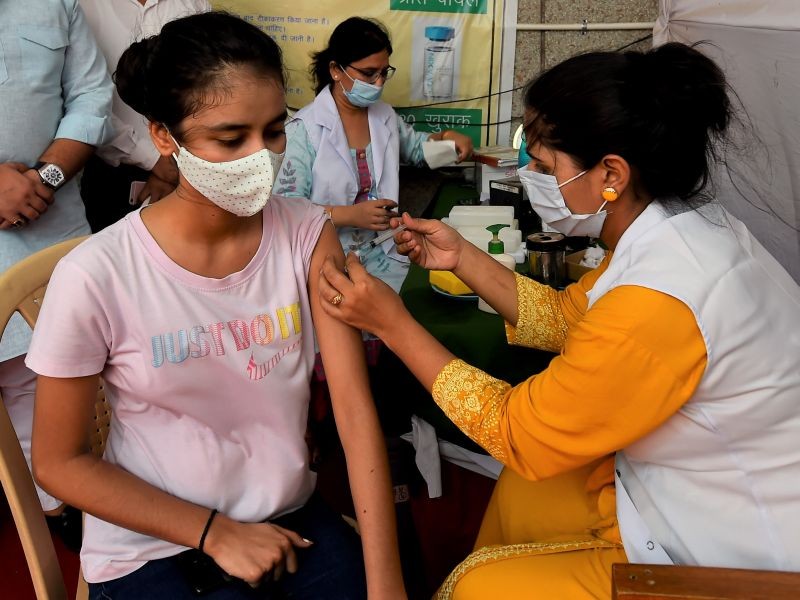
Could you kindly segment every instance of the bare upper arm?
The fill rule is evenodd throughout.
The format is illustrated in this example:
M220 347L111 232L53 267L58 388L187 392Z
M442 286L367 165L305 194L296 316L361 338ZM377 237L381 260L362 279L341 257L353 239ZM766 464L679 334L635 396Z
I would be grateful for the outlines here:
M321 307L321 300L319 292L319 285L320 273L323 263L327 257L331 256L339 269L344 269L344 255L333 225L328 221L324 226L316 246L312 254L308 283L309 297L317 340L325 365L334 360L333 356L353 350L358 351L362 346L360 333L344 323L327 314Z
M367 403L361 401L370 398L361 332L327 314L322 308L319 287L320 270L325 259L330 255L340 269L344 269L344 255L334 227L326 222L312 256L308 283L309 297L317 340L335 409L337 404L347 402L349 409L359 405L364 407ZM354 413L348 410L349 415Z
M99 374L82 377L70 378L38 377L35 402L32 449L34 465L51 465L90 452L89 441L89 432L93 422L94 409L99 383Z

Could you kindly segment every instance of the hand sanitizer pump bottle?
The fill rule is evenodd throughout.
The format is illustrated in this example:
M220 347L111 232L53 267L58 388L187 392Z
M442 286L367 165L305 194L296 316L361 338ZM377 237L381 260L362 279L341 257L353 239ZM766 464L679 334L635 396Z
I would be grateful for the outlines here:
M514 258L504 252L504 242L499 239L499 231L503 228L509 226L504 224L495 224L485 228L493 234L493 238L488 244L488 253L496 260L514 272L516 263ZM488 313L497 314L495 310L488 305L483 299L479 299L478 308L483 311Z

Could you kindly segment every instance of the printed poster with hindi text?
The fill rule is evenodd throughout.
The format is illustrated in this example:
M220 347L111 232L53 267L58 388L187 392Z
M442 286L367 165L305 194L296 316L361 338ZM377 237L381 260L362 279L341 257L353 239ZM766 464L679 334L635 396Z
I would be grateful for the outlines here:
M287 100L290 107L298 110L314 99L313 85L309 70L312 53L325 47L330 34L338 23L353 15L380 20L389 30L394 50L390 62L398 71L387 83L383 97L407 121L419 130L437 132L443 129L458 129L471 136L476 146L495 143L500 107L497 94L500 90L500 72L504 0L351 0L346 3L330 0L296 1L268 0L212 0L213 8L227 10L250 22L271 36L281 46L288 73Z

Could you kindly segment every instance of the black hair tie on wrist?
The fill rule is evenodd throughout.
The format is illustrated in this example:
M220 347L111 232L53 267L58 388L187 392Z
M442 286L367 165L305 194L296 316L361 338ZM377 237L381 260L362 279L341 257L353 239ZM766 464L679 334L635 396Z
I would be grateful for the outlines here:
M210 514L200 538L198 549L200 552L204 552L204 546L206 538L215 517L218 513L218 509L213 509Z

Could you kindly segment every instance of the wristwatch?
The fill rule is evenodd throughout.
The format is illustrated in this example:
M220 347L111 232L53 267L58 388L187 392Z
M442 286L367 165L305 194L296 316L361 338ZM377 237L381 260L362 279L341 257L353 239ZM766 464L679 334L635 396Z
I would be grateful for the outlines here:
M57 165L53 163L38 162L33 168L37 171L43 184L52 189L55 190L59 189L66 181L66 177L62 169Z

